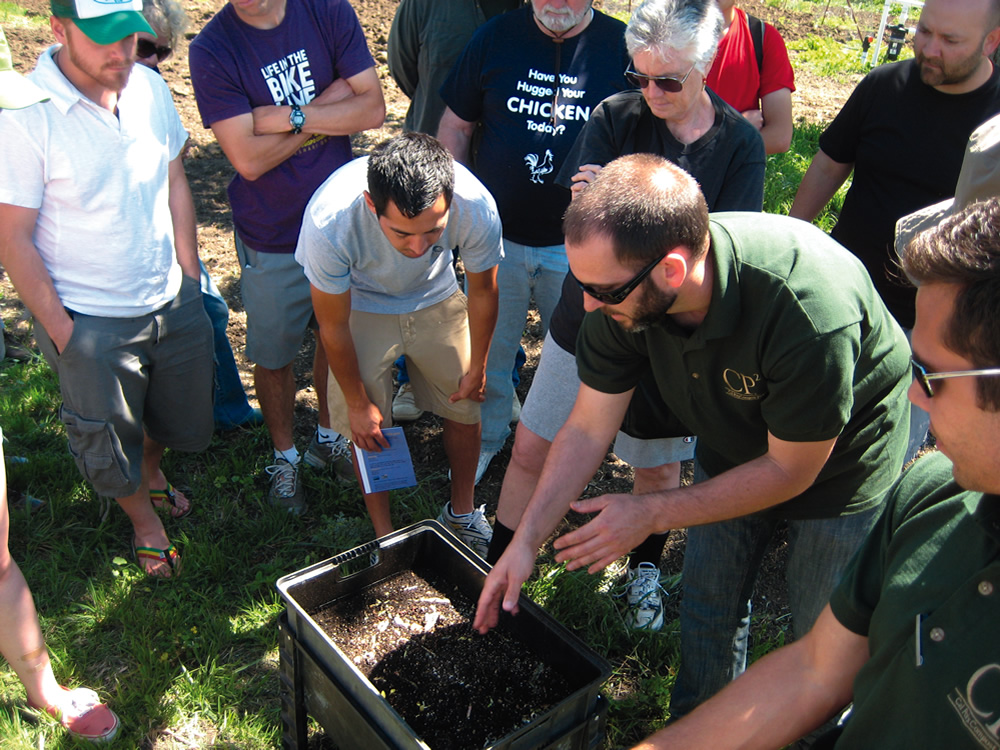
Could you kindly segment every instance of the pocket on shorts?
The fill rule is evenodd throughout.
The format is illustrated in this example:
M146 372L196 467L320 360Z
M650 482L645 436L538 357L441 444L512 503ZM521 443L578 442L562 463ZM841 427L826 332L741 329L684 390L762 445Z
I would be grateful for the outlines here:
M125 462L115 447L116 442L111 426L107 421L84 418L64 406L60 410L60 418L66 428L70 451L81 474L94 485L99 494L108 494L116 497L115 492L126 489L128 484Z

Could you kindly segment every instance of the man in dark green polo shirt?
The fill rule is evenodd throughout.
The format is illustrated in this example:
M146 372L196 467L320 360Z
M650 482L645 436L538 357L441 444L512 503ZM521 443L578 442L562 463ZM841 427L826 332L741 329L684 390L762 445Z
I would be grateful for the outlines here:
M681 619L681 664L672 699L671 715L682 715L719 690L745 668L750 593L765 546L779 521L788 522L790 553L787 577L795 631L804 635L823 608L846 563L875 520L888 487L899 473L907 440L908 349L905 338L882 303L861 263L829 237L806 223L778 216L732 213L709 215L697 184L687 173L657 156L633 155L613 161L567 211L565 225L569 263L584 292L588 312L576 348L581 387L571 416L556 438L541 478L510 546L487 579L474 624L483 632L496 622L500 605L515 611L520 585L530 575L536 552L568 509L597 514L590 523L556 541L557 560L595 572L627 552L650 533L688 526ZM665 426L678 420L698 436L696 485L662 493L606 496L577 502L617 430L636 383L650 367L658 383Z
M1000 225L1000 200L994 198L967 208L919 236L906 248L902 267L918 287L912 343L914 379L909 391L911 402L928 411L938 450L917 460L890 491L885 511L853 560L812 630L804 638L767 656L715 698L684 719L639 744L637 750L755 748L781 748L854 701L849 719L821 746L853 750L897 748L996 748L1000 743L1000 511Z

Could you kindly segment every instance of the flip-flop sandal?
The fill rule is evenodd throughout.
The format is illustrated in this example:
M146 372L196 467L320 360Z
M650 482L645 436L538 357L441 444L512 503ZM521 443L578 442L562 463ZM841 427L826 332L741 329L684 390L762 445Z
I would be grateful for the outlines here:
M135 562L146 575L155 578L167 578L167 576L156 575L148 571L143 562L165 562L171 570L171 577L174 577L180 573L180 556L175 546L171 544L165 549L146 547L136 547L134 534L132 540L132 551Z
M174 519L182 519L188 516L194 508L189 497L188 500L189 504L186 510L182 510L176 501L175 488L168 482L166 488L162 489L150 489L149 493L152 505L157 509L170 508L170 517Z
M62 690L69 694L69 707L64 711L57 706L51 705L43 708L29 703L34 710L43 711L58 721L69 733L77 738L97 743L111 742L117 734L120 726L120 721L114 712L101 702L97 694L90 689L81 687L73 690L61 687Z

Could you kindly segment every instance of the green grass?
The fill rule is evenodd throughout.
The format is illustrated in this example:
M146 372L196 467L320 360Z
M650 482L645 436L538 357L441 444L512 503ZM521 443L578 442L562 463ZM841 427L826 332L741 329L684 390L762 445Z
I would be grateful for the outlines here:
M129 523L115 505L95 498L70 459L58 415L59 389L54 377L40 358L26 364L0 363L0 419L7 456L28 456L28 464L8 463L8 485L47 501L34 513L12 508L10 548L31 586L57 676L64 684L95 687L121 717L124 729L114 747L274 748L281 743L276 619L284 607L273 586L277 578L368 540L373 533L357 489L307 471L305 479L313 511L299 520L267 506L261 476L270 447L264 428L216 437L207 451L197 455L166 454L165 469L171 478L191 487L197 508L189 519L165 524L183 553L185 570L177 580L158 582L145 578L129 560ZM567 572L544 553L525 591L612 663L615 671L603 690L611 699L608 748L627 747L661 726L665 720L679 652L678 622L669 621L658 635L627 632L618 605L603 592L614 583L608 577ZM10 668L0 666L0 737L5 750L90 747L70 740L58 726L25 711L23 689ZM764 210L785 214L817 146L823 124L798 123L789 153L768 157ZM437 514L440 500L419 488L392 494L397 527ZM779 617L756 629L751 654L756 658L783 643L788 623ZM816 222L829 231L842 205L845 185ZM7 13L24 17L16 5L0 2L0 21L6 24ZM833 58L833 52L816 44L816 59Z
M47 15L30 15L15 2L0 1L0 25L7 28L17 26L48 26L49 22Z
M165 471L192 488L196 506L191 518L165 524L184 555L184 573L175 581L153 581L129 561L129 523L115 505L95 498L69 458L57 412L60 392L52 374L40 358L26 364L0 364L0 423L7 438L6 455L28 457L28 463L8 463L8 485L46 500L41 510L12 509L10 548L31 586L57 677L64 684L91 686L107 699L123 721L122 734L113 747L274 748L281 741L276 617L285 609L274 587L277 578L368 540L373 533L357 490L312 473L305 474L312 512L301 519L271 508L265 502L266 485L258 479L270 447L263 428L215 438L207 451L197 455L166 454ZM626 747L663 725L679 649L678 622L669 622L659 634L635 634L625 629L618 604L604 593L614 582L612 574L568 573L545 553L526 592L614 664L614 674L603 690L612 699L608 747ZM55 723L26 711L22 687L11 669L0 667L0 732L5 750L86 747L71 740ZM398 527L437 514L439 500L418 489L393 494L393 509ZM762 653L772 646L766 643L754 647Z
M800 120L794 128L791 146L788 152L780 154L772 154L767 157L764 192L764 212L787 215L803 177L809 166L813 156L819 150L818 140L826 126L819 123L810 123ZM815 220L816 225L829 232L835 223L843 204L844 195L852 182L849 178Z

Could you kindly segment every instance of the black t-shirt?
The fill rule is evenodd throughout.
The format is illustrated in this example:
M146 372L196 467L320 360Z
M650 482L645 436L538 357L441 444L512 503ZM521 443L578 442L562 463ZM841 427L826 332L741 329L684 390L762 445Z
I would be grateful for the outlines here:
M903 327L912 328L914 320L915 290L904 282L893 247L895 222L904 215L953 196L968 139L977 127L1000 110L1000 73L995 69L986 84L967 94L945 94L921 82L917 63L911 60L878 67L863 79L818 142L822 151L836 162L854 164L853 180L832 236L862 259L889 310Z
M624 73L629 61L624 42L624 23L597 11L584 32L558 43L538 29L530 5L492 19L477 30L440 90L445 103L462 120L482 123L482 132L472 170L494 195L503 222L504 236L513 241L533 247L563 244L561 220L569 201L569 194L554 183L565 157L594 108L608 95L626 88ZM560 76L555 119L553 113L556 73Z
M709 95L715 108L715 123L702 137L690 144L684 144L675 139L664 121L653 114L637 89L613 95L599 105L577 139L556 179L557 183L568 188L581 164L605 164L620 156L636 153L650 153L660 155L686 170L698 181L710 211L762 211L765 152L759 132L740 114L710 90ZM574 353L577 333L584 315L583 295L570 272L564 281L561 298L553 314L549 330L555 341L568 352Z

